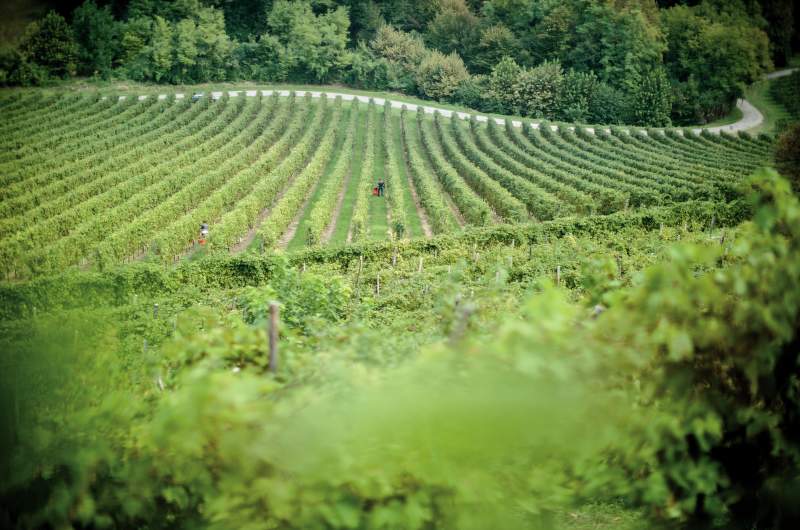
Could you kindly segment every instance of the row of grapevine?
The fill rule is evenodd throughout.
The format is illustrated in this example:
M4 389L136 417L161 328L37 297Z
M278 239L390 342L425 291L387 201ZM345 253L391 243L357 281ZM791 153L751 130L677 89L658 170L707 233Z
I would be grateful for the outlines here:
M552 180L573 188L592 197L598 213L606 214L625 209L630 199L628 194L600 182L596 182L591 174L583 170L573 168L559 159L545 152L536 153L531 150L532 146L521 131L515 128L506 128L508 142L502 144L499 140L501 136L499 129L493 128L488 130L490 138L494 137L495 143L500 151L505 149L509 155L525 164L530 168L534 168L544 175Z
M445 153L445 144L448 140L442 132L442 120L437 113L432 124L429 120L419 119L423 116L418 113L417 128L420 133L422 144L431 166L445 189L458 207L468 224L479 226L484 226L492 223L501 216L512 222L525 220L527 216L524 205L515 199L502 193L492 180L485 182L471 181L468 174L460 175ZM490 204L499 204L501 207L496 214Z
M652 179L647 176L639 175L633 171L621 169L603 160L599 160L590 153L578 153L560 144L560 138L558 134L547 126L536 130L528 128L528 136L533 139L537 146L555 153L572 166L580 168L605 178L609 185L623 187L630 191L631 199L634 206L642 204L637 200L639 192L653 191L662 197L666 196L674 200L686 200L689 196L686 189L680 186L675 186L667 179L662 180Z
M330 224L337 221L333 217L339 196L351 170L357 121L360 115L358 103L351 103L349 111L349 116L346 134L341 147L341 152L332 171L311 211L307 227L306 243L311 247L323 243L323 234Z
M305 242L318 247L333 222L350 231L352 241L366 240L370 223L379 223L382 238L386 215L396 238L417 222L411 202L416 193L421 219L437 233L453 231L460 225L484 225L608 212L669 201L736 196L736 182L770 157L771 139L701 134L682 136L674 131L624 132L619 128L591 133L578 129L485 124L400 111L353 102L345 113L340 102L332 109L326 99L224 97L216 102L150 98L118 100L81 96L0 98L1 108L19 119L0 128L9 132L0 142L0 268L13 276L89 263L112 263L148 254L166 260L186 253L201 221L212 223L210 249L241 248L257 236L267 248L279 240L293 220L301 219ZM388 186L384 204L369 197L375 179L382 174ZM332 220L343 192L346 199L341 219ZM360 123L366 124L362 147Z
M696 140L697 135L690 133L679 134L674 131L668 131L664 134L655 136L643 135L635 135L634 139L637 143L650 145L657 149L663 149L666 145L670 154L684 161L710 165L714 167L723 167L729 172L735 175L740 175L748 171L749 164L743 163L738 156L727 156L731 153L723 153L709 148Z
M664 173L677 180L685 179L693 182L704 183L711 181L718 182L719 176L716 170L697 165L678 165L671 159L658 152L643 154L643 151L630 144L625 147L615 142L616 138L604 133L593 135L579 129L574 132L564 130L560 131L562 138L579 152L587 151L599 157L606 157L615 162L618 166L629 167L639 172L657 174ZM603 141L610 138L612 141Z
M530 167L525 165L528 156L522 156L518 153L518 149L502 132L497 124L490 122L487 129L477 127L475 123L471 124L477 145L484 153L506 169L524 178L533 184L551 193L560 199L574 206L577 214L588 214L597 210L596 204L592 196L574 187L554 179L539 171L534 163Z
M295 179L271 209L269 215L257 233L266 248L273 247L297 213L299 208L320 179L332 156L335 145L336 135L331 130L338 126L341 120L342 112L341 99L336 99L336 107L333 112L327 111L322 124L315 130L308 149L306 159L302 163L306 166Z
M452 136L452 132L449 127L444 126L442 120L437 120L436 122L443 151L454 168L467 183L491 205L495 212L508 222L523 222L529 218L526 206L509 191L500 184L491 178L479 168L473 165L465 155L461 152L460 148Z
M80 241L94 258L104 261L109 256L91 248L109 250L114 260L120 260L138 251L160 231L167 230L171 223L196 207L198 202L209 196L250 160L261 151L263 139L261 135L264 119L271 109L258 103L254 105L234 103L240 111L224 130L223 134L216 136L197 150L189 149L187 157L181 157L160 167L158 172L149 175L157 178L160 172L163 176L150 187L132 195L125 201L111 210L107 215L116 216L130 215L136 218L136 224L123 224L101 240L94 237L95 228L90 225L85 228ZM170 237L176 234L170 231Z
M322 119L322 110L319 105L301 104L293 100L288 109L289 116L274 120L264 134L270 147L262 152L257 160L242 172L241 177L252 183L250 190L214 223L214 228L211 235L211 244L216 247L228 248L236 244L248 230L254 231L260 219L259 214L266 209L283 187L283 182L276 178L269 178L273 173L279 175L284 173L285 169L296 165L298 156L291 150L297 145L304 146L314 126L319 127ZM196 234L196 225L193 233Z
M242 190L230 199L230 208L223 213L200 220L193 225L187 222L183 224L181 233L182 239L170 247L158 242L152 246L164 257L168 258L181 252L181 246L196 236L199 222L205 220L213 223L214 228L211 237L211 244L215 247L228 248L236 244L249 229L254 234L260 220L259 214L266 209L285 186L288 178L301 167L313 128L322 126L325 109L321 104L310 104L308 98L292 102L289 122L276 120L264 135L268 138L268 148L256 148L254 161L240 170L232 183Z
M74 162L95 153L103 145L111 141L122 141L131 139L131 133L140 125L144 125L156 118L158 114L171 114L177 118L187 111L187 104L175 104L167 101L149 102L143 101L128 105L118 105L112 108L116 111L107 117L100 113L90 122L66 131L58 137L43 139L40 143L33 139L28 139L31 152L30 156L17 160L7 168L9 179L14 181L13 187L25 189L29 179L34 175L39 182L47 182L43 176L51 171L57 170L65 163ZM6 196L13 196L10 188Z
M73 117L79 117L97 110L93 106L99 100L94 96L82 95L54 99L52 103L25 113L23 118L13 119L13 116L9 117L9 121L3 121L8 125L3 130L3 144L31 136L41 130L45 124L53 128L70 125ZM114 101L104 101L101 106L108 107L113 105Z
M15 182L11 171L35 160L42 160L42 154L54 148L62 149L64 140L71 137L75 137L75 132L85 132L85 127L91 127L93 123L119 115L135 107L143 108L143 105L133 102L123 105L115 105L107 104L99 109L88 100L81 107L84 111L77 116L73 115L77 109L70 108L57 111L50 115L43 116L25 130L9 134L3 141L3 148L0 152L0 168L4 184Z
M389 210L392 221L391 226L393 237L397 239L401 238L408 233L408 222L405 209L404 196L401 190L403 186L399 165L393 145L392 130L392 108L390 102L386 100L383 112L383 136L384 170Z
M465 219L470 224L480 226L492 223L494 213L485 200L475 193L448 162L442 150L439 142L438 133L434 132L432 124L417 113L417 127L420 134L421 143L430 163L443 188L449 195ZM436 114L435 127L440 128L439 116Z
M685 173L674 173L662 168L656 168L649 164L638 161L635 157L630 156L621 161L613 152L604 152L590 148L582 149L576 144L577 136L574 132L567 130L559 130L557 134L552 131L543 133L546 139L556 147L570 153L574 156L585 158L587 162L603 169L627 176L629 182L647 187L653 187L668 196L676 200L685 200L698 191L700 186L707 184L704 179L694 179Z
M46 165L43 171L34 173L25 182L29 184L27 192L5 201L0 206L0 219L10 217L9 221L26 222L39 222L117 184L122 177L117 170L139 161L162 146L179 140L197 117L203 117L194 124L208 123L215 113L202 112L204 107L198 106L188 110L179 105L154 117L148 113L140 124L135 124L123 134L110 135L106 138L93 135L87 139L83 156L74 159L68 150L52 157L56 166Z
M122 103L116 103L108 100L95 102L86 97L80 104L59 110L44 116L23 130L17 131L7 137L7 142L13 142L13 149L7 153L8 159L4 158L0 159L0 167L4 171L8 169L10 164L19 162L26 163L33 159L41 159L41 154L57 146L61 150L67 141L76 139L75 132L85 132L87 128L93 127L107 122L126 112L130 115L136 112L141 111L155 102L133 101Z
M269 138L261 130L254 141L236 153L233 158L226 160L214 171L219 178L218 185L198 201L190 193L181 198L188 201L184 204L185 214L169 216L162 214L165 219L175 219L150 239L150 251L165 261L188 252L189 242L193 242L197 234L200 223L208 221L215 225L218 220L246 197L253 193L253 189L262 177L252 170L264 161L266 152L270 147Z
M225 209L226 205L234 203L248 192L255 178L246 178L245 170L254 164L262 157L276 139L274 135L263 134L269 123L264 119L271 109L260 104L259 116L230 128L240 131L228 140L215 156L202 162L201 175L196 175L194 168L187 168L181 171L185 184L151 209L139 215L135 226L127 226L108 237L108 247L100 247L97 258L101 260L107 259L106 251L112 251L114 259L121 259L144 250L147 244L151 253L166 259L184 252L197 234L199 224L212 214Z
M19 247L33 245L39 250L30 254L29 265L34 268L58 267L76 262L87 255L97 242L109 239L108 226L121 226L152 234L152 228L142 224L142 212L151 213L162 206L164 201L189 186L197 193L204 193L197 185L197 173L230 157L237 147L232 141L245 133L245 126L254 121L261 106L258 101L247 103L243 101L222 105L213 125L194 137L192 142L182 149L178 147L165 149L173 156L163 156L156 165L145 160L143 168L124 167L121 171L129 176L122 183L101 193L45 222L34 226L36 234L20 233L15 241ZM123 222L136 218L136 223L127 225ZM249 134L255 134L257 130L251 129Z
M603 173L596 172L592 166L551 145L539 131L530 128L523 132L514 131L514 136L521 148L535 157L544 159L549 166L560 169L562 173L570 173L577 176L580 180L602 186L609 189L620 191L627 196L628 202L625 206L631 205L636 206L656 204L662 201L661 195L655 191L648 188L631 184Z
M451 119L450 123L455 139L462 151L470 161L523 202L532 216L539 220L545 220L574 213L574 206L561 202L556 198L539 187L499 166L479 149L471 135L469 125L464 126L459 119Z
M757 146L745 141L738 141L732 142L727 135L719 134L713 134L704 129L697 137L707 145L717 148L726 154L736 153L739 158L748 163L751 163L762 159L763 153L761 147Z
M406 118L408 114L404 106L401 112L400 124L404 158L410 175L420 201L427 215L433 231L437 233L450 231L456 227L456 223L439 187L427 167L421 155L421 149L416 136L409 131L409 125ZM416 129L416 124L412 124L413 128Z
M103 138L116 137L119 129L116 128L103 132L101 122L94 122L88 127L79 127L71 131L68 136L59 137L53 142L45 140L38 144L33 144L34 140L29 140L34 147L28 147L28 155L4 164L0 164L6 182L1 194L4 200L13 199L22 194L31 192L31 186L44 186L52 180L50 176L65 164L77 161L92 152L88 150L96 144L102 143ZM118 111L109 121L116 122L120 129L130 129L132 123L140 122L144 116L149 116L148 110L143 104L114 107Z
M364 147L360 173L355 182L350 185L357 185L355 203L350 223L350 231L351 241L360 241L368 234L368 211L370 204L370 196L374 185L373 170L375 163L375 150L374 146L376 122L376 105L371 101L368 106Z
M73 207L64 210L45 221L34 224L14 236L19 245L40 249L49 243L81 232L85 227L97 225L100 220L96 212L108 212L136 195L153 196L153 203L182 184L176 176L167 180L158 177L179 163L188 164L196 160L195 154L202 149L199 145L189 149L180 150L180 145L169 154L179 157L175 158L164 157L155 167L150 160L142 160L139 166L126 166L116 173L121 178L116 186L99 188L97 194L88 197L84 201L82 195L77 195L81 201ZM223 144L233 130L229 126L232 119L240 114L241 106L230 105L226 107L220 107L210 126L194 132L193 142L215 142L214 146ZM150 190L155 187L163 189L163 195L153 195ZM158 172L163 167L166 171Z

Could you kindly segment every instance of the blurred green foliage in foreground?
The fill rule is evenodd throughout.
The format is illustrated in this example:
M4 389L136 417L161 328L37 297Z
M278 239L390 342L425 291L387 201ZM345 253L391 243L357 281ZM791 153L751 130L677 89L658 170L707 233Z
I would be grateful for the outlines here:
M438 301L430 314L408 310L408 320L392 324L353 306L354 294L344 276L286 268L270 279L270 286L242 289L234 300L197 303L173 321L77 310L36 316L3 335L2 439L7 447L0 455L0 524L20 528L404 528L623 528L685 525L761 528L790 528L800 521L800 388L797 335L800 300L800 206L786 182L766 172L750 182L755 217L735 230L735 241L727 245L675 244L665 258L624 285L614 279L613 263L587 261L581 273L582 296L544 282L533 294L499 291L480 301L497 309L492 331L476 332L465 321L475 302L453 296L459 271L435 287ZM281 300L286 318L281 341L284 367L276 377L266 373L264 305L272 297ZM160 333L168 338L156 348L137 341ZM415 321L427 330L392 336L399 325L412 329Z

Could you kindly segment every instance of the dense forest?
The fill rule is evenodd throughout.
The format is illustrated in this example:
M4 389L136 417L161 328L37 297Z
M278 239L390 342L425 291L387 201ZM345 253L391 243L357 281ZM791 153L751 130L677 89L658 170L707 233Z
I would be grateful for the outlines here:
M728 114L745 87L774 66L783 66L799 46L794 22L799 7L791 0L485 0L114 0L60 3L46 16L29 24L20 38L0 55L0 83L7 85L38 85L73 76L126 79L143 82L178 84L242 80L264 82L339 84L370 90L389 90L492 112L583 123L623 123L651 126L702 124Z

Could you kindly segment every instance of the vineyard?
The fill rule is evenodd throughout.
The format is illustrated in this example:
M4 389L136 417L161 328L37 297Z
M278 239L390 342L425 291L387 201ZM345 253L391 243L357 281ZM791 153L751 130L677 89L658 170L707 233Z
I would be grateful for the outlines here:
M769 169L775 140L769 136L523 122L340 95L283 92L191 97L118 97L29 91L0 97L0 352L0 526L11 528L216 528L354 529L504 528L570 530L676 527L785 528L795 527L794 498L770 496L795 485L798 460L797 328L800 299L800 204L789 183ZM201 223L210 231L201 244Z
M276 248L290 251L375 241L422 238L493 225L528 223L617 212L695 200L726 200L734 197L740 180L769 160L772 138L689 133L680 130L648 131L576 127L461 118L395 108L388 101L382 105L329 97L261 95L190 98L104 98L94 95L45 95L31 92L0 98L0 239L0 267L6 279L21 279L74 266L87 269L134 261L175 262L198 253L198 226L205 221L212 227L203 252L265 252ZM372 196L373 186L385 181L385 197Z

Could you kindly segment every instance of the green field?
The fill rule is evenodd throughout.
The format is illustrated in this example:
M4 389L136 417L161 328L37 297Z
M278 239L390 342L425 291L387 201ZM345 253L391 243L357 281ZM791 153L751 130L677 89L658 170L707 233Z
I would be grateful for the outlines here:
M653 133L649 136L618 131L595 135L578 130L504 126L465 121L325 98L237 97L197 101L149 98L102 99L89 95L44 95L34 92L3 99L6 116L3 139L0 267L6 278L22 278L75 266L86 269L139 260L171 263L191 254L201 221L212 226L207 250L223 253L247 244L255 253L275 247L298 249L305 246L421 236L420 215L424 215L433 233L448 233L465 227L534 222L678 202L701 197L724 196L737 181L768 160L771 140ZM382 177L387 181L387 197L372 197L371 190ZM352 146L341 153L346 128L353 128Z
M800 298L800 204L782 180L769 170L774 137L694 134L688 131L588 130L577 127L469 121L364 103L312 97L119 98L54 90L8 92L0 96L0 401L0 521L17 528L538 529L576 530L681 527L693 522L698 502L706 503L709 527L762 527L742 491L772 492L791 482L796 442L782 435L797 408L796 336ZM741 475L742 453L761 463ZM383 178L387 195L375 198L371 189ZM204 221L211 227L206 245L197 242Z

